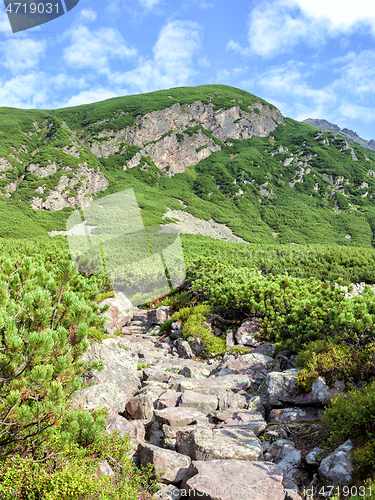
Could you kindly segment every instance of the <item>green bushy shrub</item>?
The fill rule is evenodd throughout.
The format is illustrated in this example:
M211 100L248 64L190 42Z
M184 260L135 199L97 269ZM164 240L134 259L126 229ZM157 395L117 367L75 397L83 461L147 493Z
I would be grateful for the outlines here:
M375 341L375 304L374 295L371 289L365 290L363 296L357 296L352 299L344 297L344 293L339 286L330 285L313 278L306 279L280 275L261 276L257 270L246 268L237 269L227 263L218 261L214 258L201 258L196 260L195 266L190 268L188 276L192 290L198 300L205 301L216 311L230 312L232 316L240 317L255 316L259 317L263 336L277 343L279 349L287 349L297 353L304 344L312 341L334 338L353 346L362 346Z
M180 309L178 312L174 313L170 321L180 321L182 324L182 336L185 340L190 337L201 339L203 351L204 356L211 357L223 353L226 349L226 341L224 338L216 337L213 335L209 326L206 321L210 311L210 307L205 304L198 304L200 305Z
M366 380L375 374L375 366L373 361L375 354L375 344L365 345L360 349L341 343L336 343L332 340L325 339L312 342L304 346L298 355L298 365L304 368L298 372L298 383L300 387L308 392L311 388L312 382L319 376L324 376L328 384L332 386L337 379L344 379L348 382Z
M328 428L333 439L338 442L348 439L353 439L359 442L374 439L375 437L375 422L374 418L375 410L375 381L360 389L356 389L344 394L338 396L333 399L330 406L325 411L324 420Z

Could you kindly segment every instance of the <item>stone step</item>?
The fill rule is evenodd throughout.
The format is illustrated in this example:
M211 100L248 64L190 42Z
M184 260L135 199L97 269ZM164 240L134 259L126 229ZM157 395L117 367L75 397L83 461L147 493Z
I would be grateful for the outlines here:
M122 332L129 332L144 333L145 331L145 329L141 327L132 325L131 325L124 327L122 330Z

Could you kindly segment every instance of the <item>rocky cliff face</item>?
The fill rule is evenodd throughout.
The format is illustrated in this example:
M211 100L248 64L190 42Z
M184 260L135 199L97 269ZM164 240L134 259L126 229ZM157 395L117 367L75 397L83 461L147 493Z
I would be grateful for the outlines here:
M70 178L64 174L60 177L58 184L53 191L52 189L46 198L38 197L32 199L32 207L35 209L45 209L54 211L59 210L65 207L74 207L78 206L85 209L93 200L93 194L104 190L108 187L109 183L102 172L89 167L87 164L82 164L79 169L74 171L74 177ZM48 167L43 169L39 167L33 173L39 176L44 177L50 175ZM39 186L36 190L42 194L45 192L46 186ZM72 172L71 168L64 168L67 173ZM51 172L53 173L55 167L51 166Z
M241 139L247 139L253 136L264 137L274 130L278 124L283 123L283 117L279 111L260 102L248 107L249 111L244 113L237 105L227 109L214 110L213 104L204 104L199 100L192 104L184 105L176 104L166 109L153 112L138 119L135 125L126 128L115 133L109 139L110 132L104 131L99 134L99 140L84 144L98 157L107 157L120 151L121 145L131 144L139 147L140 151L124 165L124 169L134 167L140 163L142 156L150 157L158 168L167 170L170 175L183 172L187 166L195 164L207 157L213 152L221 149L221 144L230 142L230 138Z

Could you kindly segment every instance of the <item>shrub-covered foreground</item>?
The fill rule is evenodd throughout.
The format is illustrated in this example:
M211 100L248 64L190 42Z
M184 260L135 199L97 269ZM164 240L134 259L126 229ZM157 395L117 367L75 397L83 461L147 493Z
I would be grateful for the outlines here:
M81 358L90 345L90 340L104 337L103 321L98 314L106 309L98 306L98 301L109 293L105 276L83 276L73 267L67 251L56 241L25 242L9 240L0 243L0 499L39 500L75 500L79 498L104 500L137 499L143 490L146 494L153 489L152 470L146 474L134 469L129 453L130 443L127 438L105 432L106 422L104 411L88 411L71 409L70 396L81 387L81 376L86 365ZM106 459L116 473L113 479L95 476L99 463ZM96 362L91 367L101 369L100 363Z

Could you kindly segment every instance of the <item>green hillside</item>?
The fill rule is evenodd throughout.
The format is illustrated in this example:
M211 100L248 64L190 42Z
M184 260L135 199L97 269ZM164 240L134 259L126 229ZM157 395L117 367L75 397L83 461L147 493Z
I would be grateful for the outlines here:
M170 176L148 157L143 157L137 166L124 170L123 165L141 149L135 144L125 143L116 152L105 157L97 157L90 149L90 141L105 141L113 133L133 125L137 118L153 111L162 110L174 104L186 105L197 101L214 104L214 111L238 106L244 111L257 102L269 105L265 101L239 89L213 85L190 88L177 88L141 95L116 98L93 104L51 111L0 109L0 156L12 166L1 174L0 188L16 182L17 187L1 200L2 220L10 220L21 210L18 227L12 230L11 224L1 226L1 236L28 237L54 229L63 230L66 218L74 208L68 207L54 212L30 209L28 203L37 196L43 199L54 189L63 175L71 179L82 162L91 168L102 171L109 183L109 187L93 196L101 197L133 186L147 226L159 224L167 208L181 210L180 200L186 205L184 209L196 217L225 224L237 235L250 242L276 244L292 243L303 244L317 243L372 247L375 224L375 176L375 153L355 144L348 146L344 139L287 118L268 137L252 137L246 140L232 139L223 144L200 124L186 129L182 135L186 138L193 137L201 131L220 145L221 149L176 175ZM48 168L53 164L59 165L56 171L42 177L34 175L31 167ZM79 158L67 153L73 146L79 149ZM82 183L83 176L74 188L67 187L73 194ZM42 185L45 192L39 194Z

